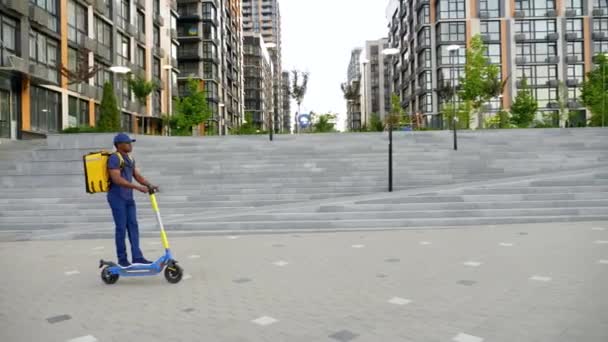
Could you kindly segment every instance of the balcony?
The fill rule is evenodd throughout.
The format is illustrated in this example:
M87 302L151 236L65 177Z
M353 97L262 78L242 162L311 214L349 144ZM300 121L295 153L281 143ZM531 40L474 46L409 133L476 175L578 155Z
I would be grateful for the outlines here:
M109 10L108 9L104 0L95 0L95 2L94 9L102 15L109 18L110 16Z
M2 2L7 8L12 10L22 15L28 15L29 11L28 6L29 8L28 2L23 0L3 0Z
M566 81L566 85L569 87L576 87L580 85L582 83L577 79L567 79Z
M135 36L137 32L137 28L132 24L128 23L127 22L125 30L127 34L131 36Z
M525 64L528 62L526 57L516 57L515 62L516 65L520 65Z
M430 1L428 0L418 0L417 7L416 5L416 10L418 10L424 6L426 5L430 5Z
M522 42L527 40L527 35L523 33L519 33L515 34L514 38L516 42Z
M429 49L431 48L430 44L426 43L425 43L421 45L418 45L416 48L416 53L418 53L425 49Z
M557 12L558 11L550 9L552 10L548 10L545 14L545 17L551 18L555 18L557 16Z
M559 86L559 81L557 80L549 80L545 82L545 85L549 87L555 87Z
M554 32L546 35L545 39L549 41L557 41L559 38L559 33Z
M574 10L570 9L565 11L565 16L568 17L575 17L581 15L577 10Z
M44 27L48 26L49 21L51 18L49 14L44 10L37 6L30 6L29 9L29 17L30 21L34 23Z
M164 58L165 56L165 50L159 47L155 46L152 49L152 54L160 58Z
M559 63L559 56L549 56L545 58L545 61L546 63L555 64Z
M547 109L560 109L560 105L559 103L555 101L550 101L552 102L548 102L546 106Z
M565 39L568 41L582 40L583 39L582 32L567 32L565 35Z
M566 63L571 64L578 63L582 62L582 58L579 56L573 55L569 55L571 56L566 56Z
M479 14L479 18L482 19L490 19L490 12L486 11L480 11Z
M160 26L164 26L164 19L159 13L155 13L153 17L153 20L156 25Z
M177 1L175 0L170 0L170 10L174 12L174 13L179 15L177 11L178 6L177 5Z
M145 10L146 6L145 7L146 3L145 5L146 0L136 0L135 3L137 8L141 10Z
M526 15L525 11L515 11L514 14L514 18L521 19L521 18L525 18L526 16Z
M169 34L172 40L177 41L178 39L178 37L177 30L172 28L171 29L167 29L169 32Z
M50 77L49 76L49 70L46 66L35 64L30 64L29 67L29 74L32 78L40 83L47 83L50 81L53 83L57 83L57 80Z
M140 42L145 44L146 42L146 34L143 32L141 31L140 30L136 36L136 39Z
M607 11L605 9L601 8L594 8L592 12L592 16L597 17L605 16L607 13Z
M2 69L9 69L13 71L18 72L25 74L29 74L29 67L30 63L26 60L15 55L7 55L6 60L2 60ZM2 54L4 55L7 51Z
M182 49L178 49L178 59L183 60L201 60L203 55L201 46L197 48Z
M95 86L91 85L88 83L83 83L82 86L82 93L87 97L91 99L100 100L103 96L103 91L102 89Z
M592 35L592 39L595 40L608 40L608 34L607 36L606 32L593 32Z
M570 109L578 109L584 107L578 101L574 100L569 100L567 103L567 107Z

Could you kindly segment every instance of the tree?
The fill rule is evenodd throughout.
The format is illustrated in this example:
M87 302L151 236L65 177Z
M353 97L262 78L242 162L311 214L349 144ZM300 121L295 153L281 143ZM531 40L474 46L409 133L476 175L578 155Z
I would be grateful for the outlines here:
M72 65L67 65L62 64L59 68L60 74L68 79L68 84L72 84L84 82L95 76L100 68L100 64L94 64L91 66L89 66L89 56L90 50L84 48L80 48L77 52L76 59Z
M560 80L559 84L558 93L559 115L557 125L559 128L560 123L564 123L568 121L570 115L567 103L568 99L568 90L564 82ZM565 128L565 123L564 126Z
M199 82L193 79L189 79L186 86L187 91L185 96L176 99L174 105L175 111L174 115L170 118L169 122L173 135L188 136L193 134L193 128L208 120L211 116L212 113L207 103L206 93L202 90Z
M313 132L316 133L322 133L335 132L334 125L335 124L330 121L336 118L335 117L335 116L331 114L321 114L323 115L319 115L316 121L313 125Z
M458 121L457 126L458 129L470 129L472 106L470 101L465 101L467 102L456 104L455 110L452 103L444 103L441 111L443 122L447 123L449 129L453 129L454 119L455 115Z
M116 98L113 86L109 81L104 84L102 100L100 107L100 117L97 126L100 132L117 132L121 130L120 112L118 107Z
M375 132L382 132L384 129L384 125L381 118L380 118L379 114L375 113L372 113L370 119L370 125L369 127L370 131Z
M298 106L298 115L302 113L300 113L301 107L301 103L302 103L307 91L307 87L309 76L309 72L303 72L296 70L292 70L292 83L289 92L290 96L295 100ZM296 121L296 130L298 124ZM297 116L295 120L297 121Z
M147 81L145 78L140 76L141 75L134 76L130 74L127 81L130 89L133 94L141 106L145 106L149 95L159 87L155 82L151 81Z
M354 82L350 83L341 83L341 87L344 97L347 101L347 105L348 119L346 120L352 121L352 116L354 108L353 103L357 101L360 97L359 90L359 82ZM348 122L349 126L352 126L352 122ZM351 128L353 127L348 127Z
M511 122L518 127L523 128L528 128L534 120L538 108L538 104L529 87L525 75L521 80L521 84L514 102L511 107Z
M409 117L406 116L401 105L399 96L394 93L391 96L391 112L385 117L386 124L394 129L399 127L399 125L409 125Z
M257 130L258 130L256 126L253 121L253 115L251 112L247 112L246 114L245 112L245 118L242 125L236 129L233 133L237 135L251 135L256 134Z
M593 59L596 65L591 71L586 74L586 78L582 86L581 99L584 105L592 114L590 121L590 126L604 126L608 125L608 92L606 86L608 82L608 59L604 54L599 54Z
M471 108L474 114L478 115L478 120L480 127L483 123L481 109L483 105L501 93L506 83L506 80L500 80L500 70L499 66L492 64L486 54L487 48L483 42L480 35L476 35L472 38L470 46L466 50L466 61L464 69L464 75L460 80L460 86L459 96L461 100L470 102Z

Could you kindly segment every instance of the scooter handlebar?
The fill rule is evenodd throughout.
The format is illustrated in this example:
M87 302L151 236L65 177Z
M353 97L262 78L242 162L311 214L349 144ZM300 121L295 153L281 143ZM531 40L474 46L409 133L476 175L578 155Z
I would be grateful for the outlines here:
M148 193L151 195L159 192L159 190L158 186L149 185L147 186L148 188Z

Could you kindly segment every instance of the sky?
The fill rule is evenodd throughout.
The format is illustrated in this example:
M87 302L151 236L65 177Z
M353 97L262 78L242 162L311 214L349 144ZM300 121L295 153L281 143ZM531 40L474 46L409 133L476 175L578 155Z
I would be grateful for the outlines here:
M375 40L387 36L388 30L385 15L387 0L279 0L282 18L282 37L283 69L308 71L310 75L308 90L302 105L302 112L326 113L331 112L340 114L338 124L342 129L346 116L346 105L340 86L346 79L351 50L356 47L363 47L366 40ZM296 111L296 105L292 102L292 113Z

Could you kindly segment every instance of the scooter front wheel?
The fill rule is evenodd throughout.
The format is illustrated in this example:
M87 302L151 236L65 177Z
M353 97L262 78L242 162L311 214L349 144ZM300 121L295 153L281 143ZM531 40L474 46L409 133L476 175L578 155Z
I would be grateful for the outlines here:
M107 266L102 269L101 274L101 278L104 283L110 285L115 284L118 280L120 275L116 274L112 274L110 270L110 266Z
M181 280L183 276L183 269L179 266L176 264L172 264L174 265L169 265L165 268L164 275L166 279L169 283L175 284L181 281Z

